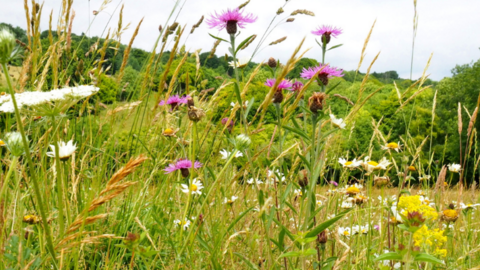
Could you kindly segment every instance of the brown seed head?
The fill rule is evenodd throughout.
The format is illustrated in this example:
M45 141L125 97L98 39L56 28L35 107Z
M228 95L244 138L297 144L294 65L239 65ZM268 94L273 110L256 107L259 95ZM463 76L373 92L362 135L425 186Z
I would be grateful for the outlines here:
M205 113L202 109L191 106L188 110L188 116L191 121L197 122L201 120L206 114Z
M271 57L270 57L268 61L268 66L272 68L276 68L277 66L277 60L275 58Z
M283 94L282 90L281 89L277 89L274 95L273 99L273 103L280 103L282 102L284 97Z
M323 231L319 234L317 236L317 242L320 244L324 245L326 244L328 240L328 236L327 235L326 230Z
M309 98L308 103L309 107L311 111L312 112L316 114L319 111L323 110L323 108L326 98L326 94L324 93L320 93L316 92Z
M305 169L304 169L300 171L298 176L299 176L298 180L298 184L303 188L307 187L308 185L308 171Z

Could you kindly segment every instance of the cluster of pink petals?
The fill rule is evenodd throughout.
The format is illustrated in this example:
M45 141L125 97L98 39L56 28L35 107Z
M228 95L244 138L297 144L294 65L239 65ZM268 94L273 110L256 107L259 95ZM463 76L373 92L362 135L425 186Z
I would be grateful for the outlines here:
M158 104L161 106L166 105L164 104L171 105L187 104L187 100L190 96L187 95L187 96L180 97L179 95L174 95L170 97L166 100L167 101L163 100Z
M190 169L192 166L192 161L191 161L187 159L180 159L175 163L169 164L164 170L166 175L173 172L177 170L184 169ZM194 168L197 169L201 167L202 167L203 164L198 161L195 161L194 164Z
M291 90L292 84L289 80L283 79L279 84L277 87L277 89L282 89ZM275 85L276 81L276 79L267 79L265 85L269 87L273 87Z
M318 75L325 75L329 78L334 77L343 77L344 75L342 74L343 70L342 69L338 69L334 67L330 67L328 64L324 65L320 64L319 66L315 67L311 67L307 69L303 68L301 75L302 78L306 79L310 79L313 77L319 72Z
M303 83L299 81L295 81L292 85L292 88L290 90L294 92L300 91L304 85Z
M325 35L323 34L330 35L336 38L338 35L342 34L342 29L338 28L328 25L324 25L322 26L317 28L317 30L311 32L312 34L320 36Z
M235 123L233 120L229 120L229 119L227 116L225 119L224 117L221 121L221 122L223 125L227 125L228 123L228 126L233 127Z
M206 21L207 25L211 28L217 28L218 30L222 30L226 28L227 22L231 21L232 22L236 22L240 28L244 28L247 23L252 23L256 21L257 17L252 14L245 14L237 8L232 10L228 9L225 11L223 11L219 14L215 12L215 14L211 16L211 18Z

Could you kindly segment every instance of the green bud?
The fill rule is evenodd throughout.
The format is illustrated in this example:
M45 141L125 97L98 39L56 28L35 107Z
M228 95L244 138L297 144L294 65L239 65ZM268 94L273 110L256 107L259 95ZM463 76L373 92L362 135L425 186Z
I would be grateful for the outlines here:
M22 155L25 153L25 149L23 144L22 137L20 132L7 132L4 137L4 141L7 147L13 156L17 156L17 157Z
M16 40L14 35L8 30L8 29L4 28L0 30L0 63L5 64L9 62L12 58L12 57L15 53Z

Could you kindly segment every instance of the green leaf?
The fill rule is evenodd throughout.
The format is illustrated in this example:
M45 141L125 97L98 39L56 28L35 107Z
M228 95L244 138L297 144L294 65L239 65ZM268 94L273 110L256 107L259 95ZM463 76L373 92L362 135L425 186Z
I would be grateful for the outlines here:
M289 252L283 254L278 258L289 257L301 257L302 255L301 251L293 251Z
M258 270L257 266L241 254L236 252L233 252L233 254L240 258L250 269L254 269Z
M335 49L342 46L344 44L339 44L334 46L333 46L327 50L327 51Z
M251 36L247 38L243 41L237 46L236 52L237 54L239 50L248 42L252 39L254 35Z
M326 89L326 94L329 94L331 92L342 83L340 82L338 83L327 90Z
M391 253L386 253L381 255L374 259L374 261L391 260L400 261L402 260L402 256L399 254L395 252L389 252Z
M209 33L210 36L218 40L223 41L228 43L228 41L224 39L217 37Z
M422 253L415 256L414 261L431 263L436 264L442 264L443 266L444 262L443 261L431 255L424 253Z
M346 215L352 209L350 209L343 212L331 219L327 220L327 221L320 224L305 235L306 238L310 237L314 237L332 225Z
M295 133L300 136L307 140L308 143L310 140L309 136L305 133L303 131L299 130L296 128L295 128L288 126L282 125L282 128L286 129L294 133Z

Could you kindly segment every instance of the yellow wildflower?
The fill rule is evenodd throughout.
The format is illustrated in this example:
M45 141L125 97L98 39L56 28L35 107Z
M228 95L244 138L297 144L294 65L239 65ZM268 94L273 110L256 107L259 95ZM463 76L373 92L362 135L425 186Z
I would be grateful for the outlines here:
M408 213L417 212L421 213L424 218L428 219L435 220L438 218L438 214L435 209L431 207L428 205L423 204L420 199L420 196L416 195L416 196L401 196L398 205L399 210L400 208L400 213L401 213L406 216Z
M419 247L423 247L427 249L435 255L446 256L446 250L442 248L444 244L447 240L447 237L443 235L444 230L436 229L429 230L427 226L423 225L422 227L413 234L414 245Z

